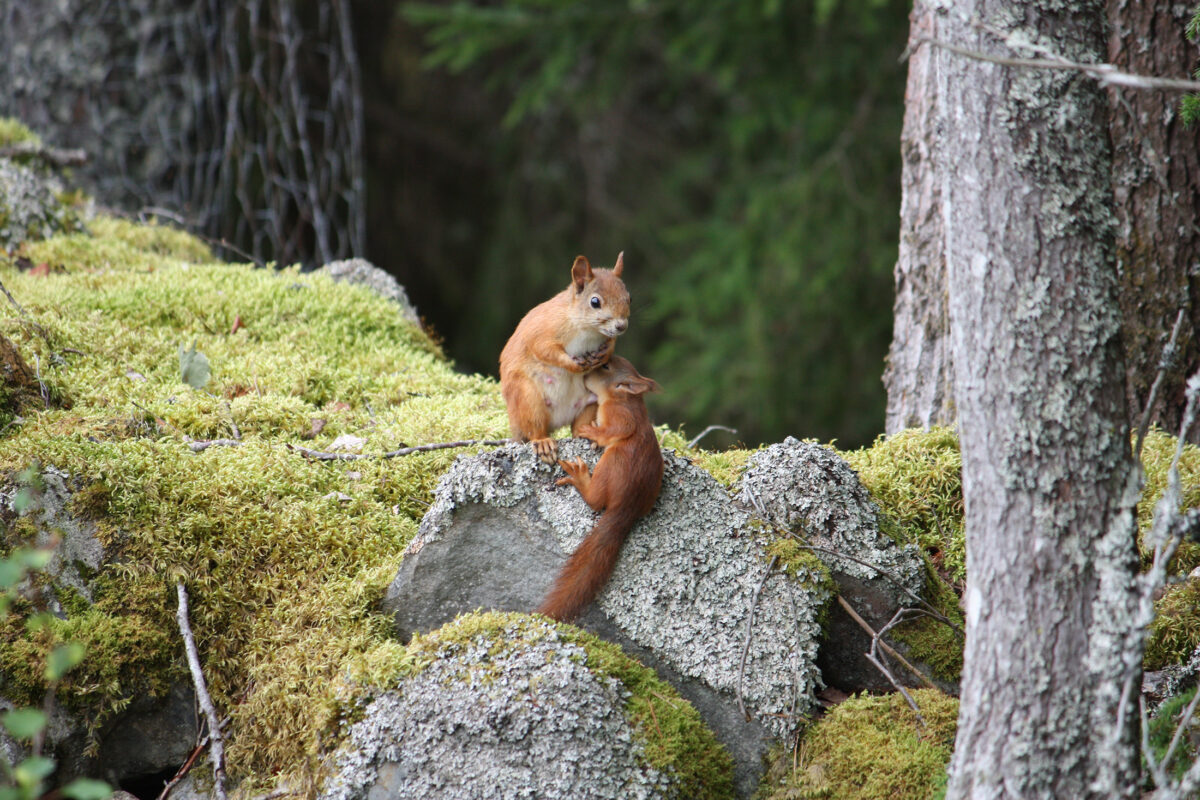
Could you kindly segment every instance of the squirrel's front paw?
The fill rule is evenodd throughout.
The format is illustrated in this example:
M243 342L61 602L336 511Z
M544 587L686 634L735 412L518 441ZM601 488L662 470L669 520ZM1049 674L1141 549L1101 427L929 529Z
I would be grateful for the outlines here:
M555 485L569 485L573 484L578 486L578 482L588 471L588 467L580 457L570 461L559 461L559 466L561 466L566 474L566 476L557 480Z
M557 460L557 449L556 442L550 438L544 438L542 439L534 439L531 443L539 459L545 463L550 464L554 464Z
M585 370L590 370L602 365L608 361L610 356L609 346L605 345L598 349L583 354L573 358L576 364Z

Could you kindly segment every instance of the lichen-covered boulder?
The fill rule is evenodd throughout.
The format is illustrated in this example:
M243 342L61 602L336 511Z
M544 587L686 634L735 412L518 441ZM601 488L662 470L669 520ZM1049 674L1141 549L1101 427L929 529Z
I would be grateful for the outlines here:
M542 800L580 800L608 798L723 798L732 796L732 764L691 707L651 673L609 644L543 619L511 614L469 615L410 645L410 673L361 701L343 747L332 757L333 775L324 785L321 800L355 800L535 798Z
M876 632L888 623L898 609L914 605L924 586L924 564L917 545L900 546L880 530L880 510L847 462L829 448L790 438L751 455L737 495L739 503L756 509L765 519L786 530L793 531L814 547L814 554L830 568L842 597ZM890 691L893 687L879 671L862 657L870 648L871 638L837 603L831 609L818 664L827 681L841 689ZM895 677L911 686L915 677L900 672Z
M78 214L70 207L61 202L57 195L63 189L57 179L7 158L0 158L0 249L11 250L23 242L40 240L55 233L79 230L82 226Z
M628 538L610 584L578 623L623 647L665 677L696 706L738 762L739 790L748 795L757 784L763 753L771 740L789 734L813 705L813 691L821 684L815 662L821 631L819 619L834 590L820 561L804 556L792 558L786 568L769 571L771 538L751 524L751 514L708 474L668 450L662 492L654 511L639 523ZM457 614L479 608L529 611L537 606L565 558L590 530L597 518L573 488L554 486L562 470L541 464L527 445L509 445L493 452L458 460L439 485L438 494L385 597L384 608L393 614L401 635L434 629ZM581 439L560 442L561 458L582 457L593 465L598 457Z

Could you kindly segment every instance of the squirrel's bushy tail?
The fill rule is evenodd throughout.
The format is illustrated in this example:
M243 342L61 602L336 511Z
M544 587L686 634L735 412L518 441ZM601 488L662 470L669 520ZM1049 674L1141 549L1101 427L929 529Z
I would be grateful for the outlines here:
M632 509L609 508L600 518L594 528L568 559L537 612L560 621L569 621L575 618L595 597L607 582L617 562L622 544L638 516Z

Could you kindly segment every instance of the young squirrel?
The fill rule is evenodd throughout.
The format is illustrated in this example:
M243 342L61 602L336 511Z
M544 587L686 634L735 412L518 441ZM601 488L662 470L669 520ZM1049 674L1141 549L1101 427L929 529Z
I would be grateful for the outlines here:
M664 464L658 441L650 421L642 395L659 388L656 382L639 374L628 360L614 356L608 363L585 376L584 383L599 398L595 422L579 424L578 435L606 448L591 475L582 459L559 462L567 475L557 481L558 485L574 485L591 509L603 512L593 529L568 559L537 612L561 621L569 621L587 606L606 583L614 568L623 542L636 521L651 511L660 493Z
M556 461L556 445L549 435L558 428L571 423L573 432L578 434L578 425L595 417L590 394L584 386L583 374L609 361L617 337L628 328L629 295L620 277L623 269L623 252L612 270L592 269L585 256L577 256L572 267L572 283L565 290L530 310L520 322L500 354L500 381L514 439L532 442L537 455L548 464Z

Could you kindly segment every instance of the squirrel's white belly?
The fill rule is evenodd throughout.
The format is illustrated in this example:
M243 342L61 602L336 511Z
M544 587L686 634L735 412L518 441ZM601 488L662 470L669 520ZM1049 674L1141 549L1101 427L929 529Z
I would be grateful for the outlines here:
M588 403L592 396L585 386L582 374L555 367L543 367L536 379L540 382L545 403L551 419L550 425L551 431L570 424L578 414Z

